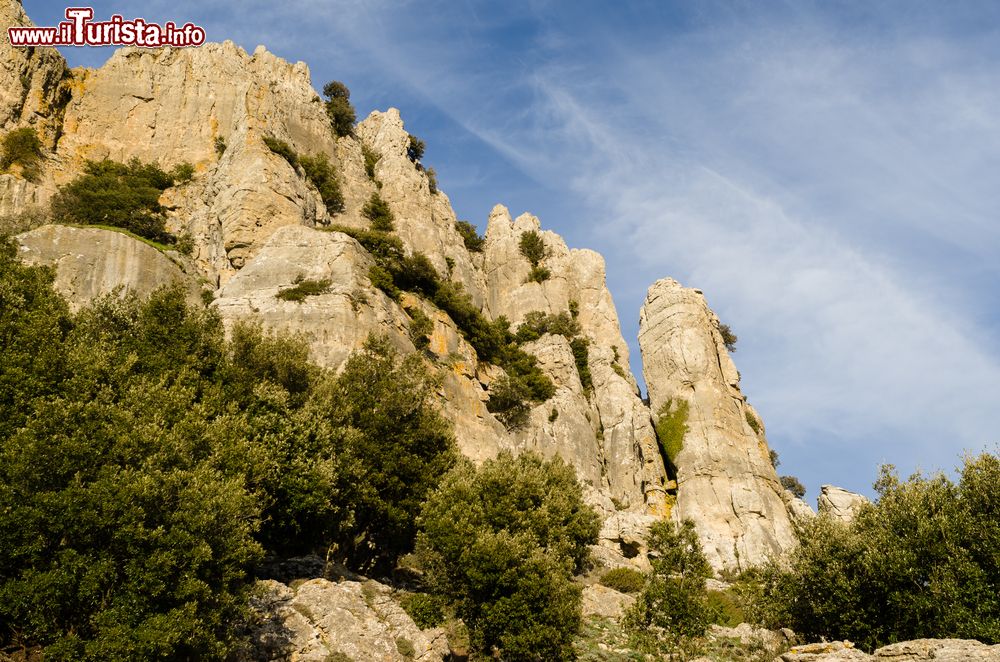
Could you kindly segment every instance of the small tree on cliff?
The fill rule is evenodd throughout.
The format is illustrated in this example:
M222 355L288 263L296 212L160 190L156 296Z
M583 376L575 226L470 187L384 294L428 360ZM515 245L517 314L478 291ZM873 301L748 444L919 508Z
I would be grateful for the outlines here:
M325 106L331 121L332 128L336 135L341 137L351 135L356 119L355 109L350 102L350 92L346 85L339 81L331 81L324 86L323 92L327 99Z

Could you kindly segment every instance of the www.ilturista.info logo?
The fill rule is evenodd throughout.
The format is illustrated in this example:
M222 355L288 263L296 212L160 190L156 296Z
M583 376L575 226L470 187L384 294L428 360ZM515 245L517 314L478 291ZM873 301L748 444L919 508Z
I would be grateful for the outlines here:
M206 33L202 27L189 23L179 27L173 22L168 22L163 25L148 22L141 18L126 20L120 15L113 15L109 21L93 22L94 10L89 7L71 7L64 10L67 20L54 27L8 27L9 42L14 46L34 47L41 46L135 46L152 48L164 46L180 47L199 46L205 42Z

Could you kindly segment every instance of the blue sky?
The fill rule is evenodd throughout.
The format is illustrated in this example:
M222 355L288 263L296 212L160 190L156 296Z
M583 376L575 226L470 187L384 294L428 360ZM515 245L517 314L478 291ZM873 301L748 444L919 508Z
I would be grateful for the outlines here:
M534 213L572 245L602 251L636 375L642 377L636 342L639 309L649 283L666 275L704 290L710 304L740 337L735 357L746 392L765 420L771 445L782 454L779 472L799 475L814 500L820 484L827 482L868 493L880 462L896 463L902 473L955 468L964 450L998 449L1000 426L1000 4L993 2L505 2L258 1L154 0L141 6L147 20L193 21L206 27L210 41L234 40L250 51L259 43L287 59L307 61L317 88L331 78L347 82L360 116L392 105L400 108L409 130L427 140L426 164L434 166L459 215L482 227L494 203ZM24 1L37 24L56 24L65 4ZM94 1L96 16L135 15L137 3ZM71 64L97 66L108 56L101 50L67 49Z

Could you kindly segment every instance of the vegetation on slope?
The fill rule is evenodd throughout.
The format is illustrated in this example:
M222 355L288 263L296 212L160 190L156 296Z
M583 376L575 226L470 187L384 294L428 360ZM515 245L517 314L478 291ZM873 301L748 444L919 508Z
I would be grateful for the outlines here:
M773 564L745 575L741 582L748 613L764 625L790 627L809 639L849 639L870 650L896 641L924 638L969 638L991 643L1000 643L1000 562L996 551L1000 546L1000 456L985 454L965 459L957 484L941 473L928 477L917 474L902 482L891 467L885 467L875 485L879 499L863 509L849 525L821 516L802 530L799 546L784 565Z

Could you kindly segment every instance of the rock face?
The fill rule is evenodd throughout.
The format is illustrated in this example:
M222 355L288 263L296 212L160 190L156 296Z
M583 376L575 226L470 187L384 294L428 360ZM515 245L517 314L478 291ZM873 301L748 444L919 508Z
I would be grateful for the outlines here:
M267 330L304 333L317 363L336 370L371 332L388 334L400 352L416 352L409 335L410 312L418 308L434 322L425 362L440 379L439 405L453 424L460 451L479 462L507 449L561 456L576 469L589 501L606 519L597 556L605 565L644 565L642 540L649 523L665 517L691 517L715 567L745 567L792 545L789 516L767 454L762 424L739 391L737 376L700 295L658 283L643 313L643 350L654 413L670 398L691 402L691 429L678 462L678 482L669 481L650 413L629 370L629 352L605 278L605 261L594 251L573 249L528 213L515 218L501 205L490 213L483 250L470 252L458 231L448 196L431 185L427 170L407 157L409 136L397 109L373 112L347 137L336 137L304 63L290 64L260 48L250 54L230 42L192 49L120 49L98 70L68 70L57 52L47 49L23 50L4 45L0 118L4 130L29 125L39 129L46 151L40 180L32 184L15 175L0 175L0 216L44 207L57 187L75 178L89 159L156 161L165 170L185 160L194 166L194 178L163 193L170 232L191 235L195 249L190 259L168 257L127 237L97 230L49 229L22 241L26 258L57 266L60 287L77 306L119 284L142 294L177 277L196 295L199 281L214 292L215 305L228 328L241 321L258 322ZM532 408L527 426L510 432L486 409L490 386L503 370L481 362L453 319L425 299L406 293L398 303L370 285L371 255L345 233L321 231L336 225L359 229L370 226L361 209L376 191L393 211L395 231L407 254L424 253L441 277L460 284L488 320L507 318L515 329L531 311L558 315L575 309L592 383L585 386L568 340L550 333L524 346L556 384L555 397ZM267 147L266 138L283 140L299 155L327 158L343 192L343 210L328 209L307 173ZM527 280L531 266L518 247L524 232L538 232L546 249L542 264L552 275L542 283ZM296 303L276 297L299 278L331 282L325 292ZM0 0L1 27L28 22L19 3Z
M877 649L871 656L857 649L849 642L835 642L811 644L796 647L781 656L782 662L924 662L932 660L936 662L993 662L1000 661L1000 645L989 646L974 640L948 639L922 639L893 644Z
M336 659L400 662L415 660L419 662L440 662L449 649L442 631L421 631L393 599L389 588L375 581L334 583L324 579L312 579L294 589L273 580L260 581L260 595L256 598L254 608L261 616L260 623L252 635L253 649L249 658L262 662L325 662Z
M46 225L15 237L21 258L26 264L52 266L56 272L54 286L69 302L71 309L78 309L95 298L116 291L131 292L144 297L161 286L178 283L187 290L191 301L200 303L200 288L176 263L155 248L121 233L94 228L78 228L56 225Z
M5 0L0 3L0 65L0 132L26 125L35 127L43 143L51 148L57 139L62 108L68 94L61 84L68 74L63 57L53 48L25 48L13 47L9 41L7 28L13 26L33 26L19 1Z
M583 617L594 616L617 620L623 616L626 610L634 604L636 598L599 584L595 584L584 587L582 595L582 613Z
M672 279L663 279L650 288L640 315L639 339L652 412L659 414L665 407L682 402L688 403L687 431L683 438L683 445L676 458L678 493L676 516L693 520L709 561L715 568L745 568L787 551L796 543L790 519L782 497L783 491L770 460L766 439L755 431L749 420L759 421L739 389L739 376L722 341L718 321L699 290L686 289Z
M843 522L848 523L852 520L863 505L869 503L868 499L862 495L831 485L823 485L819 496L817 500L818 512L832 517Z
M813 520L816 516L816 512L802 499L795 495L787 489L783 491L782 496L789 514L790 519L795 526L802 526Z

